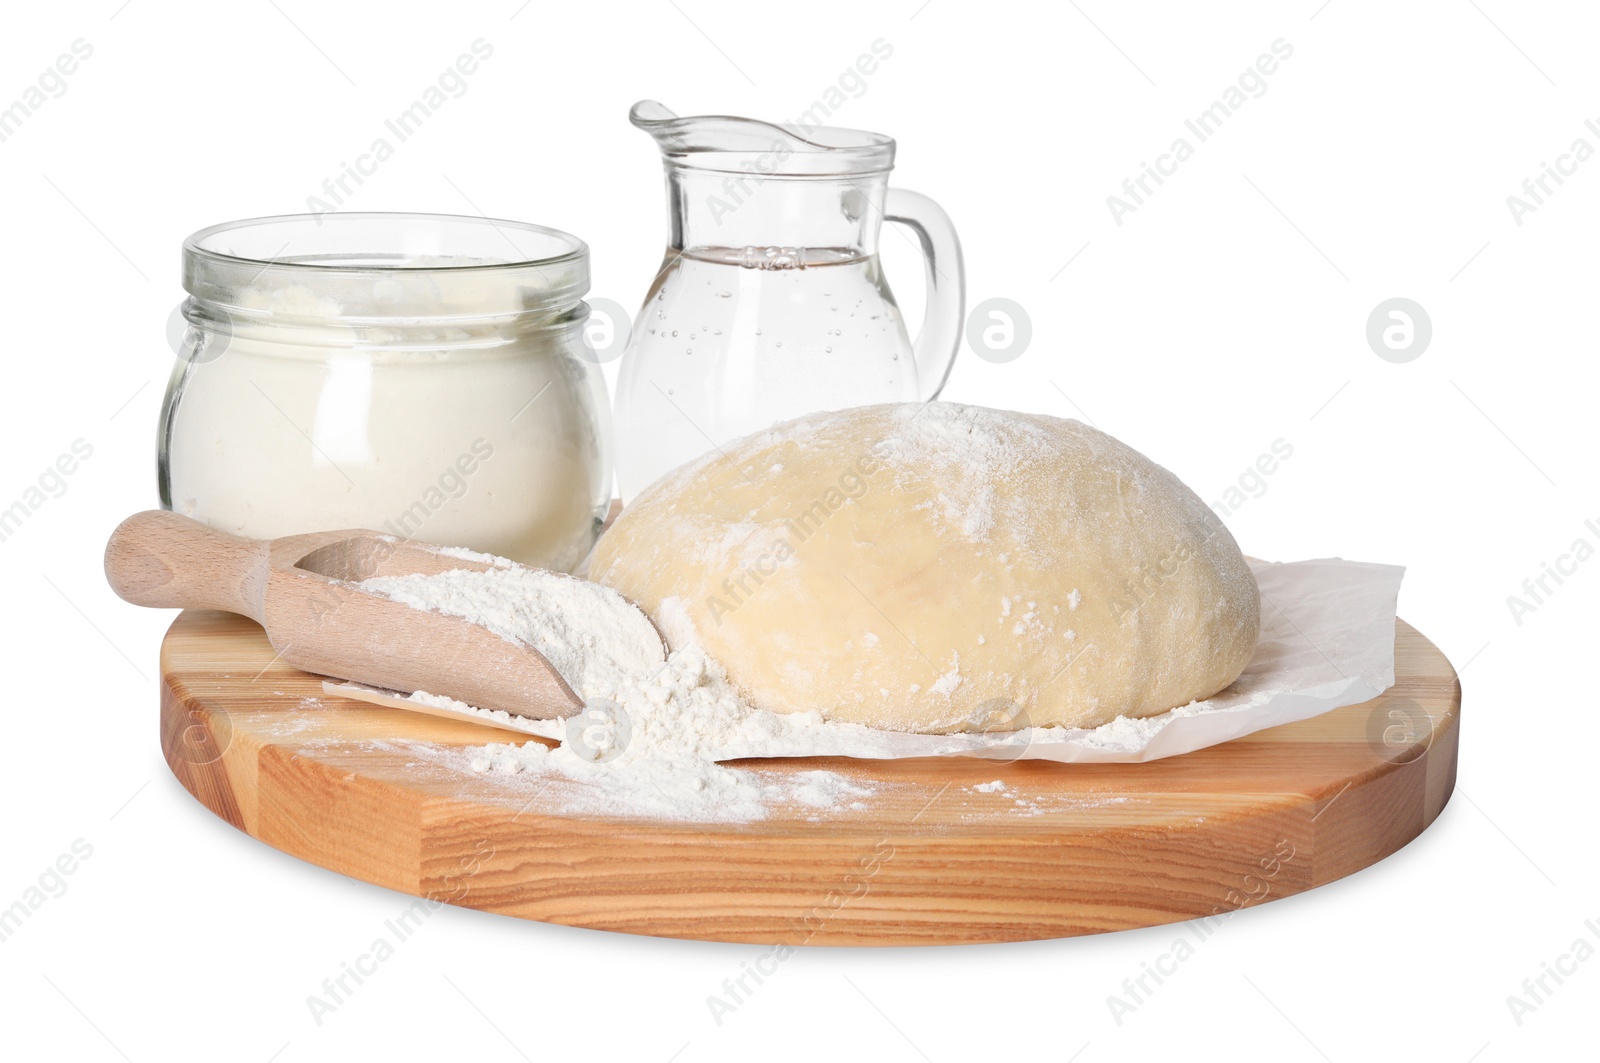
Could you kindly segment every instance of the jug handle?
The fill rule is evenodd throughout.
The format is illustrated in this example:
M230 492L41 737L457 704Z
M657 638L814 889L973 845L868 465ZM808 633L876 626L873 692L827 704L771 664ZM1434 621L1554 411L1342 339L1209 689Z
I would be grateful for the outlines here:
M907 226L916 234L924 259L927 290L923 323L913 343L913 352L923 401L930 401L938 396L948 378L961 341L965 294L964 271L960 243L953 225L945 211L930 197L899 188L889 188L885 202L885 220Z

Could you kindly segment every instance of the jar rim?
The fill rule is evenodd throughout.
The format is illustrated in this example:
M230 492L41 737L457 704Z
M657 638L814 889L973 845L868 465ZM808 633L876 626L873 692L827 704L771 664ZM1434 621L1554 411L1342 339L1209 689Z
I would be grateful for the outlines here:
M183 287L194 297L228 306L250 304L251 293L297 287L334 298L342 316L430 316L426 303L471 306L479 313L517 313L570 307L589 290L588 245L568 232L531 223L477 216L396 212L269 215L221 223L192 232L183 242ZM398 294L385 280L399 281L406 294Z

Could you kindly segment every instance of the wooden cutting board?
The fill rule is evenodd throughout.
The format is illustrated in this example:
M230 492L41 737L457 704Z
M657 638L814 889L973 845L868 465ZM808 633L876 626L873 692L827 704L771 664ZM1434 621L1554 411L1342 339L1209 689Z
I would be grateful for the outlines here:
M1241 908L1295 894L1360 870L1398 850L1435 820L1452 792L1456 770L1460 692L1454 671L1436 647L1403 621L1396 625L1396 686L1378 699L1176 758L1140 765L1005 764L964 758L893 761L821 760L744 762L776 774L826 768L872 785L876 792L858 809L777 808L769 819L747 824L669 822L562 815L534 804L504 777L448 767L438 748L480 745L507 737L469 725L385 709L325 694L320 679L282 664L255 623L229 614L191 611L180 615L164 639L162 655L162 748L177 779L209 809L255 838L325 868L409 894L534 920L642 934L751 943L881 945L993 942L1087 934L1206 917L1212 925Z

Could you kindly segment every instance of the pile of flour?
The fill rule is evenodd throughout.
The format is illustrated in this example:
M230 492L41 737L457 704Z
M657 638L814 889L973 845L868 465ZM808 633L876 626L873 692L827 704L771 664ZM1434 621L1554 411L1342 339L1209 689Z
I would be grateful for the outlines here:
M691 632L673 628L677 650L666 656L658 631L638 609L609 587L517 565L483 571L455 570L443 574L368 578L360 587L414 607L468 619L508 639L538 649L586 703L582 713L553 727L564 739L555 750L536 740L469 748L451 755L472 771L492 774L528 792L530 808L674 819L745 821L763 818L774 805L835 808L854 806L871 793L835 772L772 773L723 766L717 762L783 745L807 746L807 734L825 727L819 713L784 715L756 709L743 702L719 665L694 642ZM440 696L418 691L412 699L461 711L485 712ZM508 718L503 711L485 713L496 719Z

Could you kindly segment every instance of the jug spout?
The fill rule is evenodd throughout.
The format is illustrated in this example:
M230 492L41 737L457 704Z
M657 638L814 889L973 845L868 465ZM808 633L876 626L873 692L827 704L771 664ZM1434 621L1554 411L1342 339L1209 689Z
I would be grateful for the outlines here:
M638 101L630 111L630 122L653 137L668 165L725 172L747 172L787 176L844 176L886 172L893 166L895 143L892 138L877 133L815 125L803 122L781 124L734 116L680 116L655 100Z

